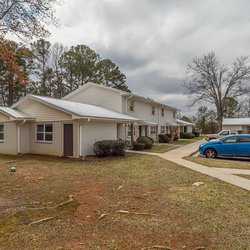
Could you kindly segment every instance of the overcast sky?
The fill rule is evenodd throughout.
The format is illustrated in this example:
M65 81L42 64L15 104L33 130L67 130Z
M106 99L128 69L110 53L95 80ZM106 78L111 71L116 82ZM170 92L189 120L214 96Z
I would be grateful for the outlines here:
M220 58L221 62L229 64L237 57L250 54L250 0L244 0L65 0L64 4L57 8L57 16L61 22L60 29L50 28L52 35L50 39L53 42L60 42L67 46L79 44L85 44L96 51L104 58L109 58L120 67L121 71L127 76L127 84L133 92L165 103L180 108L184 115L194 111L187 107L188 98L183 93L182 83L186 75L186 66L193 58L213 50Z

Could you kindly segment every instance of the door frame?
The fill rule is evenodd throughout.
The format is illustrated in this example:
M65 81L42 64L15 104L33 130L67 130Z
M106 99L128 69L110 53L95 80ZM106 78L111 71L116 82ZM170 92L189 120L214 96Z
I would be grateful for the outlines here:
M74 123L70 121L68 122L66 122L62 123L62 157L73 157L74 155ZM65 156L64 151L64 137L65 139L64 134L64 129L65 125L72 125L72 156Z

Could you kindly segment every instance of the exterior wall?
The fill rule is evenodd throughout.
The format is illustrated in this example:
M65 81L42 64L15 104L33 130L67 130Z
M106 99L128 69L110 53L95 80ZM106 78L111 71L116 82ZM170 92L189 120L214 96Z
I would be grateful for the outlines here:
M19 110L32 116L36 118L36 121L59 121L68 120L72 118L72 116L64 112L60 111L34 100L29 100L19 106L18 109Z
M82 133L81 132L82 138L82 143L81 148L82 156L91 155L93 155L93 146L96 141L107 140L116 140L117 138L117 124L115 123L94 122L93 122L84 122L86 123L81 123Z
M7 116L1 113L0 114L0 122L3 122L10 121L10 118Z
M4 141L0 141L0 154L17 154L17 126L16 122L4 122L6 123L1 122L1 124L4 124Z
M233 131L243 130L242 125L223 125L222 128L222 130L235 130Z
M187 128L187 133L192 133L193 129L193 127L191 126L186 126Z
M74 96L68 97L67 96L63 99L82 103L84 103L91 104L101 106L108 109L122 113L122 96L117 92L111 91L108 89L101 88L97 86L97 87L93 86L89 86L89 87L77 93Z
M58 156L62 156L63 154L62 141L63 143L63 129L62 122L48 122L46 123L53 124L53 141L51 142L41 142L36 140L36 124L38 124L39 123L32 122L30 125L30 132L29 136L30 142L30 153L32 154L51 155Z

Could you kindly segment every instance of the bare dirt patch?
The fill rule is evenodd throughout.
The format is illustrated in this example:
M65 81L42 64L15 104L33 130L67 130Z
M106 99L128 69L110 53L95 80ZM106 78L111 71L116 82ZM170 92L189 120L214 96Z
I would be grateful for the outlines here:
M84 223L90 220L94 217L96 217L96 215L101 208L105 206L107 202L105 200L103 196L103 191L110 187L111 186L107 183L100 181L95 178L91 178L93 179L86 180L79 182L76 183L77 189L79 190L74 196L78 203L79 204L76 213L76 219L77 223Z

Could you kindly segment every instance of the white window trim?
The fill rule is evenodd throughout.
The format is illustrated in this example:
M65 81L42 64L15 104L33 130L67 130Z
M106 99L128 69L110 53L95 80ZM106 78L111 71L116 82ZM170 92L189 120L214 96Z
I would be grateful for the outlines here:
M150 131L151 135L156 135L156 126L151 126ZM154 133L151 132L153 131ZM153 129L154 130L152 130L152 129Z
M53 143L54 141L54 127L53 123L37 123L36 126L35 141L38 143ZM45 125L52 125L52 132L45 132ZM37 130L38 125L43 125L44 129L44 131L43 132L39 132ZM45 140L45 137L46 134L50 134L52 135L52 139L51 141L49 140ZM43 140L39 140L37 139L37 135L38 133L41 134L43 134L43 138L44 138Z
M161 126L161 134L166 134L167 130L166 131L166 126ZM163 129L164 127L164 131L163 133Z
M3 132L0 132L2 135L3 133L3 139L0 139L0 142L4 142L5 140L5 124L1 123L0 122L0 126L3 126Z
M151 109L151 115L155 116L156 110L155 106L152 106Z

